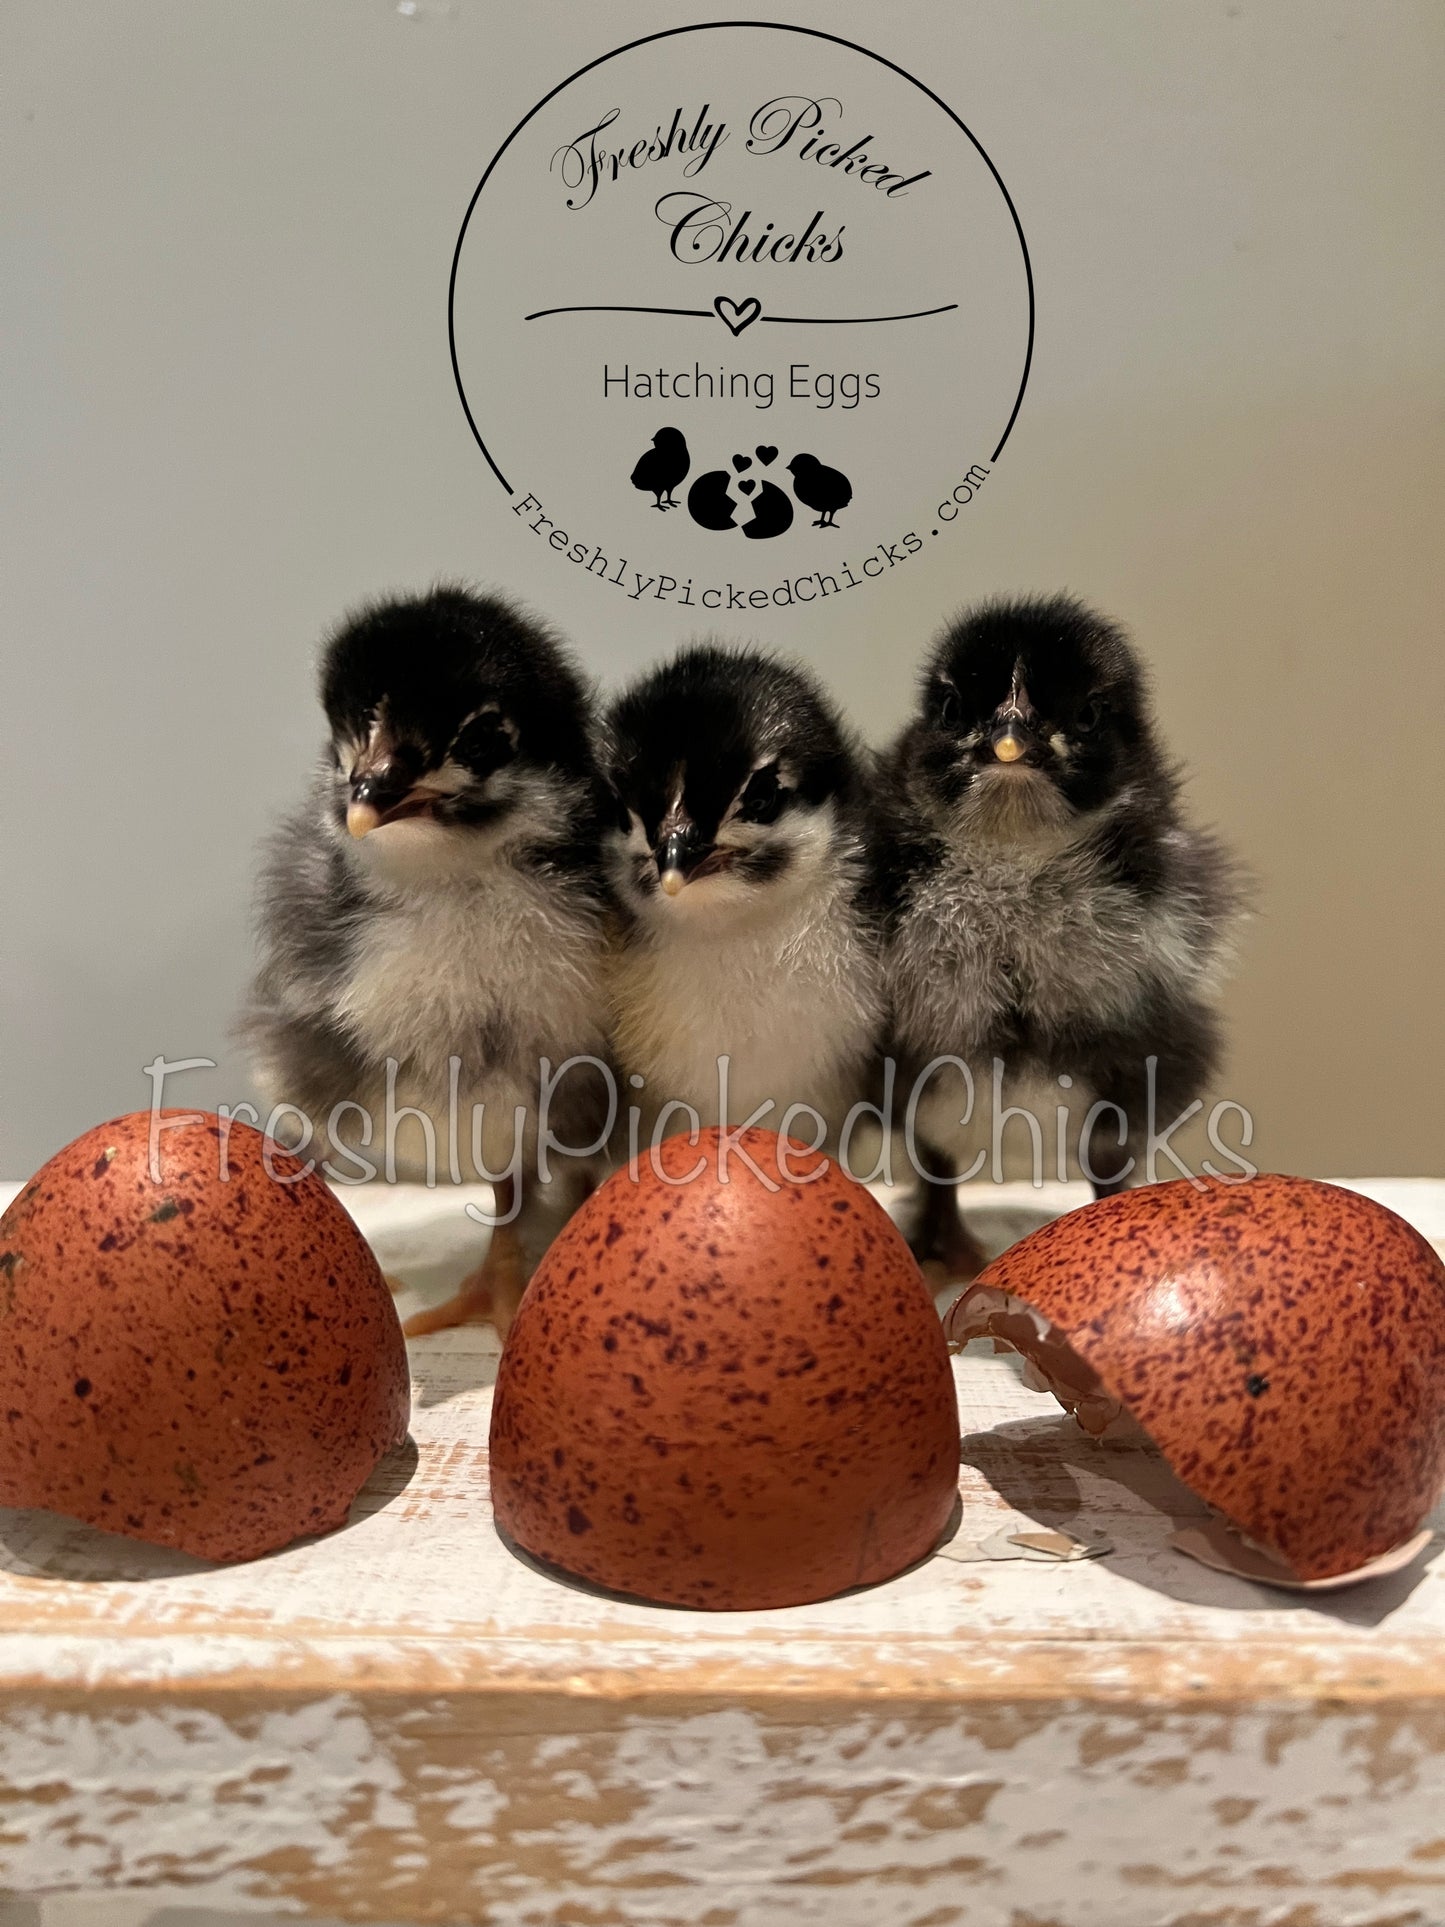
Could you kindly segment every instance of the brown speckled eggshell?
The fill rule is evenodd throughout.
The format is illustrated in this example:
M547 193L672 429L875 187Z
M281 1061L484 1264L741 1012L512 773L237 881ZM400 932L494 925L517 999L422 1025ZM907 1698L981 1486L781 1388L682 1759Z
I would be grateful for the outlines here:
M732 1156L729 1183L717 1182L717 1130L663 1145L660 1177L644 1152L636 1183L625 1168L615 1173L566 1226L530 1283L501 1361L491 1429L492 1496L499 1527L527 1552L598 1585L659 1602L722 1610L798 1604L892 1576L927 1553L941 1535L956 1500L960 1426L947 1350L933 1302L905 1242L867 1191L830 1166L814 1183L778 1183L778 1137L753 1129L736 1141L778 1189L771 1191ZM824 1161L791 1143L785 1156L794 1172L814 1170ZM707 1172L688 1183L670 1183L703 1159Z
M1182 1481L1258 1543L1273 1550L1303 1579L1325 1578L1354 1569L1413 1535L1445 1486L1445 1265L1421 1236L1390 1210L1336 1185L1266 1174L1240 1183L1174 1181L1135 1189L1068 1214L1014 1246L986 1269L977 1282L1015 1294L1048 1318L1150 1435Z
M151 1178L149 1112L124 1117L85 1133L48 1162L0 1218L0 1503L59 1511L108 1530L225 1562L251 1558L344 1523L352 1500L382 1455L404 1439L410 1415L405 1345L389 1293L366 1243L317 1174L277 1183L263 1167L263 1133L209 1116L163 1129L157 1142L160 1183ZM272 1169L294 1177L302 1166L271 1145ZM229 1178L220 1181L223 1127Z

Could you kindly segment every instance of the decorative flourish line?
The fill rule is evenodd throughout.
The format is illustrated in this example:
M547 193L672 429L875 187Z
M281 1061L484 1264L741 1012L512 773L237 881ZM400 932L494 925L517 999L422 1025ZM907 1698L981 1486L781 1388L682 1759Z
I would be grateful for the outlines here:
M812 325L859 325L922 318L955 310L959 304L951 303L925 310L900 314L868 317L831 317L758 315L756 319L761 322ZM523 319L530 321L555 315L583 312L603 312L649 314L711 319L715 311L627 305L598 304L560 307L527 314Z
M949 303L931 309L900 314L871 317L801 317L760 315L759 320L766 322L793 323L813 323L817 325L851 325L922 318L955 310L959 304Z
M539 311L526 315L524 319L529 321L553 315L580 312L613 312L670 315L703 318L712 318L713 310L691 310L634 306L615 306L603 304L594 306L561 307Z

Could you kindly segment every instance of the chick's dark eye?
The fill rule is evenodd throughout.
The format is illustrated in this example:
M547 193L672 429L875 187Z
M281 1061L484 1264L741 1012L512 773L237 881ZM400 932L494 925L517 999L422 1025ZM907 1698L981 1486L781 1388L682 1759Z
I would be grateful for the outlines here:
M776 820L782 808L786 793L779 781L776 766L769 765L754 772L743 789L739 800L738 815L741 821L759 824L769 824Z
M1092 701L1085 704L1078 712L1075 719L1075 729L1082 734L1087 734L1096 729L1102 719L1102 706Z
M448 757L481 778L488 775L512 759L514 751L513 740L499 713L489 711L468 720L449 746Z
M959 700L956 693L950 690L943 693L938 710L938 719L940 726L947 728L957 723L960 711Z

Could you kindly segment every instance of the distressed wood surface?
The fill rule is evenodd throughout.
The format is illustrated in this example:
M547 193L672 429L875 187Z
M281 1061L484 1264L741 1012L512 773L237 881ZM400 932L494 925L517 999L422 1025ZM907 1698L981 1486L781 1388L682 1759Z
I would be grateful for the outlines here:
M957 1537L942 1553L885 1587L789 1612L717 1616L639 1606L558 1584L507 1553L491 1528L485 1448L497 1349L486 1331L469 1330L415 1343L413 1443L377 1473L344 1531L247 1567L215 1569L43 1515L0 1511L0 1895L120 1888L365 1920L705 1927L1108 1924L1112 1927L1371 1927L1445 1921L1445 1558L1433 1550L1407 1572L1343 1594L1302 1600L1209 1572L1169 1548L1170 1531L1202 1510L1152 1453L1090 1443L1003 1360L969 1354L956 1365L965 1456ZM460 1200L410 1196L352 1202L383 1255L434 1294L475 1254ZM959 1558L1002 1527L1101 1528L1115 1544L1107 1558L1062 1566ZM1068 1199L1022 1196L979 1219L997 1242ZM1439 1238L1445 1187L1417 1186L1386 1198Z

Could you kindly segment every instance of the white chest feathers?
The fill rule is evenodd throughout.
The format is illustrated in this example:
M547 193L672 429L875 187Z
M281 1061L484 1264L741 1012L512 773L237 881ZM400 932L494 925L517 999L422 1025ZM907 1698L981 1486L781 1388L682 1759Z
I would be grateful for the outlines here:
M879 964L841 885L819 883L797 893L773 893L746 912L719 907L721 914L661 920L632 941L616 961L614 979L615 1051L622 1074L643 1077L645 1087L622 1092L651 1119L671 1100L691 1105L704 1123L720 1121L720 1077L726 1075L725 1122L738 1123L769 1103L776 1107L759 1122L776 1130L790 1104L810 1104L835 1128L862 1090L882 1017Z
M391 1057L427 1076L445 1076L448 1059L457 1055L473 1077L498 1060L519 1068L546 1053L554 1062L576 1053L601 1051L606 1019L601 923L589 904L568 901L565 887L501 863L483 877L386 898L364 924L336 1015L366 1059L377 1064Z

